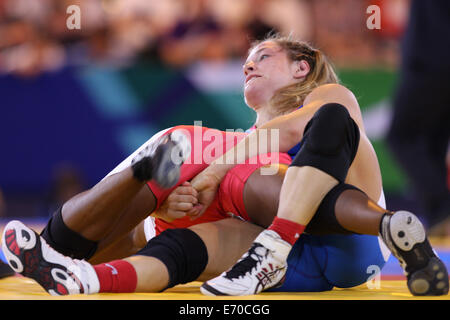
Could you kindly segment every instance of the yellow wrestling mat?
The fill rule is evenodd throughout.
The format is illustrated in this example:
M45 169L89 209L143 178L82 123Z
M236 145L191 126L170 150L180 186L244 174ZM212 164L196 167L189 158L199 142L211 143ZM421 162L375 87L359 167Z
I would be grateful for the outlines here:
M387 279L382 277L378 287L371 287L366 283L356 287L345 289L336 288L331 291L323 292L287 293L275 292L271 293L269 292L251 296L237 297L215 297L205 296L201 294L199 288L202 282L193 282L183 285L179 285L164 292L160 293L109 294L105 293L92 295L75 295L59 297L51 296L46 292L33 280L23 277L19 274L11 277L0 279L0 300L160 300L179 300L201 301L224 300L236 301L247 300L247 301L270 300L284 301L291 300L450 300L450 295L435 297L414 297L409 292L406 283L406 278L400 275L395 276ZM450 239L430 239L432 245L445 250L449 250L450 246ZM39 232L43 226L29 221L23 221L35 230ZM3 232L4 223L0 223L0 232Z
M91 295L75 295L59 297L51 296L46 292L33 280L25 278L21 276L14 276L0 280L0 300L450 300L450 295L438 297L415 297L410 294L404 280L382 280L380 284L380 288L369 289L367 285L365 284L349 289L339 289L337 288L327 292L297 293L263 293L258 295L239 297L211 297L202 295L199 289L201 282L192 282L184 285L180 285L161 293L107 294L106 293Z

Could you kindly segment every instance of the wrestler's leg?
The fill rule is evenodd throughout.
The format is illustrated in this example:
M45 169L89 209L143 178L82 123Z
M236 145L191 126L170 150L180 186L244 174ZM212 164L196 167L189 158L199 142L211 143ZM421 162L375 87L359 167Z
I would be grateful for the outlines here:
M200 224L189 228L197 233L206 245L208 253L208 263L204 271L199 277L198 281L204 281L218 275L233 265L242 255L248 248L257 236L263 229L251 223L239 220L239 219L232 218L221 220L216 222Z
M171 155L173 150L177 150L181 145L188 144L181 140L175 140L173 132L180 127L175 127L170 130L162 131L153 137L133 154L122 162L116 169L92 188L74 197L65 203L62 208L55 213L42 232L42 236L47 242L51 246L62 254L81 259L89 259L98 250L105 249L115 241L127 235L136 225L153 211L157 205L157 200L163 199L164 193L160 191L157 196L154 190L149 188L146 181L150 180L153 174L160 175L160 168L172 168L166 166L171 159L164 155ZM170 139L160 140L162 136L170 136ZM157 147L152 156L147 156Z
M64 204L62 208L54 214L45 227L41 234L48 244L58 251L63 254L81 259L89 259L96 252L98 248L102 249L111 244L112 238L103 243L98 243L109 235L114 229L121 228L113 234L116 239L126 234L143 219L154 210L156 203L155 197L146 184L134 179L132 169L128 168L104 179L91 189L74 197Z
M253 224L238 219L230 218L214 222L195 225L189 228L197 234L206 247L208 259L206 266L197 279L179 279L179 281L171 282L169 274L177 274L180 270L168 270L168 266L159 259L152 256L138 255L123 259L132 265L136 271L137 277L137 281L136 292L158 292L174 285L194 280L205 281L218 275L233 265L238 258L246 251L256 237L263 229ZM193 268L191 263L186 266ZM154 277L157 273L158 277Z
M131 256L135 254L146 245L147 241L145 236L144 227L144 219L133 229L123 235L119 236L114 232L106 237L105 239L100 242L98 248L93 257L88 260L91 264L97 264L106 262ZM118 231L121 228L117 228Z
M362 191L353 189L349 189L340 194L336 201L334 209L337 221L344 229L358 234L375 235L379 235L381 219L385 213L393 213L378 205L376 202L371 199Z
M155 194L148 195L149 191L144 187L136 196L127 208L116 221L112 230L99 242L97 252L99 253L96 259L101 256L108 257L112 257L98 252L99 251L106 250L114 255L118 250L108 249L111 245L116 248L118 247L117 242L126 242L134 236L129 234L136 225L153 211L155 207L154 200L156 197L159 205L170 193L172 189L162 190L158 188L152 183L149 183L150 188ZM238 140L244 137L237 133L217 131L219 130L189 126L179 126L174 128L182 130L191 140L191 144L193 150L191 161L182 165L179 183L190 180L207 166L208 153L202 154L206 149L215 150L220 153L225 148L231 148ZM207 134L209 135L214 134L217 138L204 142L201 138ZM204 149L201 153L195 150L200 146ZM151 196L151 200L147 198ZM200 130L200 133L195 131ZM102 257L101 261L104 261Z
M117 223L119 218L123 215L130 217L136 217L137 221L144 219L147 215L153 211L156 205L156 201L155 197L145 182L141 182L134 178L130 167L120 172L110 176L101 181L91 189L80 194L74 197L65 203L62 208L62 216L65 224L71 229L86 238L91 240L98 241L108 235Z
M164 130L156 134L114 169L111 173L92 188L72 198L64 204L56 220L60 220L57 224L62 228L65 227L72 232L83 238L93 241L98 241L105 238L116 226L119 218L128 211L130 217L136 216L139 218L133 227L156 207L156 197L146 184L153 176L158 177L160 166L170 164L171 158L164 157L164 154L171 154L172 150L180 150L180 155L186 150L182 149L190 143L185 138L180 140L179 136L184 136L173 132L177 127L172 130ZM47 228L48 234L44 233L44 237L51 238L52 228Z
M279 200L280 192L288 166L283 164L279 164L279 169L277 173L273 175L262 175L260 169L254 171L245 182L244 192L243 196L244 200L245 209L250 219L250 221L266 229L271 224L277 213ZM387 211L381 207L364 193L355 189L348 189L339 194L334 202L334 214L337 221L343 229L353 233L362 234L378 235L379 230L380 220ZM319 217L325 213L320 211L316 213L323 225L321 229L315 231L320 231L321 234L327 233L328 224L332 222L326 219L329 217Z
M266 229L272 222L277 212L278 208L280 191L281 189L288 165L284 164L278 164L279 171L278 169L275 175L261 175L262 169L258 169L253 172L245 182L243 194L243 197L245 209L250 219L250 221Z

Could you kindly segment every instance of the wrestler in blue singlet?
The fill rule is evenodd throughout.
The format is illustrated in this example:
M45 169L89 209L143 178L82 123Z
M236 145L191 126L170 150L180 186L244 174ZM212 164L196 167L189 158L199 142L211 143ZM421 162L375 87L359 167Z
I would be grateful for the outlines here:
M303 233L294 245L288 257L288 267L284 283L281 287L268 289L268 291L293 292L315 292L332 290L333 287L344 288L353 287L364 283L375 276L374 272L381 270L389 257L390 252L379 237L371 235L311 235ZM293 159L301 147L301 142L287 152ZM383 193L377 204L385 208Z

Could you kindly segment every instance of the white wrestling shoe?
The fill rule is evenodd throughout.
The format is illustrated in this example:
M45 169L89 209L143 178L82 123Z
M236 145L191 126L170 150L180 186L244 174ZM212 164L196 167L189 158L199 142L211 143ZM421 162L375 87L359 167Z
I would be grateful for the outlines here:
M154 143L149 144L132 159L131 164L134 175L139 181L148 181L152 179L160 186L167 189L173 187L179 181L181 165L187 160L191 152L191 147L190 140L179 130L175 130L170 133L161 137Z
M392 215L386 214L383 218L380 228L380 234L386 244L393 254L399 261L407 278L407 284L411 293L416 296L429 296L446 295L449 290L449 282L448 273L445 265L439 258L431 246L426 236L425 230L422 224L414 214L406 211L398 211Z
M38 282L46 291L52 295L85 294L99 293L99 283L98 278L94 269L90 264L83 260L77 260L66 257L52 249L36 232L29 228L19 221L11 221L5 227L2 238L2 248L5 256L9 264L14 271L21 274L26 277L31 278Z
M219 276L204 283L200 289L203 294L208 295L227 295L234 296L258 294L262 291L282 284L287 268L287 258L292 247L289 243L285 241L275 232L271 230L264 230L255 240L249 251L243 255L241 259L229 270L223 273Z

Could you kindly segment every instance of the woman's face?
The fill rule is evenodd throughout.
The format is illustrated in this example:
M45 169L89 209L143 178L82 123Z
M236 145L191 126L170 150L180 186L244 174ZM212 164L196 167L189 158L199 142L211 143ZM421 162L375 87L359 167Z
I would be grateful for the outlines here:
M268 104L275 92L283 87L299 82L299 65L298 61L291 61L284 50L273 41L264 41L252 49L243 67L245 76L244 93L245 101L248 106L256 110L263 106Z

